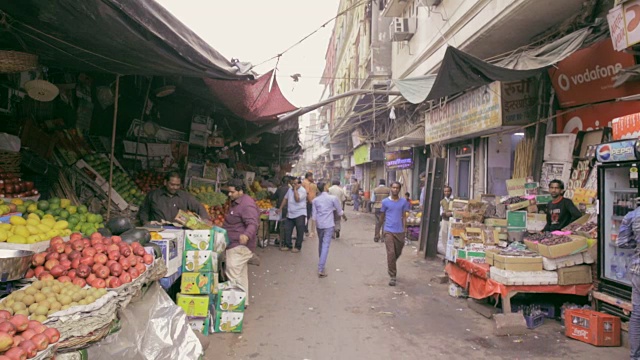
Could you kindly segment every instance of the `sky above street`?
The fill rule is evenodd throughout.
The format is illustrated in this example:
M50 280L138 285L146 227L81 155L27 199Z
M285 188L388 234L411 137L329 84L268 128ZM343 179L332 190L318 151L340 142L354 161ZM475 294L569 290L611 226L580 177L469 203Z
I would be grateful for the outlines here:
M235 58L256 65L282 52L319 27L337 14L339 0L280 0L268 1L260 0L228 1L194 0L155 0L158 2L228 59ZM312 36L283 55L278 64L278 81L283 93L292 104L299 107L313 104L319 101L324 87L319 83L324 67L326 50L334 23L332 22ZM276 65L276 61L272 60L253 69L260 74L267 72ZM294 74L301 74L301 78L295 83L290 76Z

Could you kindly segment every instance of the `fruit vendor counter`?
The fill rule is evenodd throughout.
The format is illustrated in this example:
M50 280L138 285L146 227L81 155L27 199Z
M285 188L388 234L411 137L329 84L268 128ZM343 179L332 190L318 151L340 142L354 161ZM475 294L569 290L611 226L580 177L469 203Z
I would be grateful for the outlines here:
M511 298L520 293L552 293L574 295L587 296L592 289L592 284L570 285L506 285L489 278L490 265L474 263L463 259L457 259L455 263L451 262L447 263L445 270L452 281L468 291L470 297L476 299L483 299L489 297L500 297L502 301L502 308L504 313L511 313Z

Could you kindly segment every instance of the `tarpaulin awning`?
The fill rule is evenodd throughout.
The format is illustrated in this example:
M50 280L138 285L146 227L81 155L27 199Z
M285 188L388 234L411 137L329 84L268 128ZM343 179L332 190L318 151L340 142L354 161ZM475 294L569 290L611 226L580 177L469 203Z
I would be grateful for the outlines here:
M425 141L425 127L420 127L405 135L397 138L390 141L386 143L387 147L412 147L420 145L424 145Z
M0 0L0 10L8 15L6 19L9 32L4 34L3 45L11 41L24 44L27 49L14 49L37 54L43 63L84 71L95 71L128 75L142 75L208 77L223 79L247 78L229 61L154 0L56 0L24 0L20 1Z
M236 115L248 121L262 121L277 120L279 115L298 109L286 99L280 90L277 80L273 75L273 70L254 80L240 81L205 79L204 80L211 93Z
M479 59L453 47L448 47L437 75L429 75L393 81L405 99L414 104L421 103L426 100L436 100L497 81L518 81L536 75L550 66L564 59L580 48L591 33L592 29L588 27L572 33L547 45L512 56L495 65Z

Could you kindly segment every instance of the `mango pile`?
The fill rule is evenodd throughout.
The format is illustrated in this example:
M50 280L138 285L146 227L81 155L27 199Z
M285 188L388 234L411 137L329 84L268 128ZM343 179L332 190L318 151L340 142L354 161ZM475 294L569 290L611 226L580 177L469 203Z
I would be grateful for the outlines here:
M56 236L67 236L71 234L68 221L62 220L56 221L52 215L48 214L41 219L37 214L28 214L26 219L19 216L11 216L9 220L9 224L0 224L0 242L5 242L21 244L33 244L38 242L47 241Z
M46 215L50 215L55 221L64 221L68 224L67 227L72 232L80 232L88 237L99 229L104 227L102 215L98 214L90 213L85 205L76 206L72 205L70 200L66 199L60 199L55 197L48 200L41 200L37 202L25 202L26 208L22 213L25 219L29 219L30 214L37 215L40 220L44 219Z

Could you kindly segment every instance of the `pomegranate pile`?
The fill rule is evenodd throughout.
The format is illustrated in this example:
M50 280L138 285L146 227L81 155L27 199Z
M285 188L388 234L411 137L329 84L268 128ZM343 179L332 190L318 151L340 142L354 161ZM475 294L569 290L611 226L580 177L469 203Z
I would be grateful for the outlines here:
M0 310L0 360L21 360L33 358L41 351L45 350L49 345L57 343L60 338L60 334L58 330L54 328L50 328L35 320L30 320L24 315L19 314L12 316L8 311Z
M26 273L26 279L35 277L39 280L51 280L56 279L64 284L70 282L80 287L87 285L96 288L117 288L136 279L147 270L147 265L153 264L154 256L146 252L143 246L137 242L127 244L118 236L105 237L98 233L94 233L88 238L84 238L78 233L72 233L69 241L65 243L61 237L56 237L51 240L49 248L44 252L34 255L32 262L32 268Z

